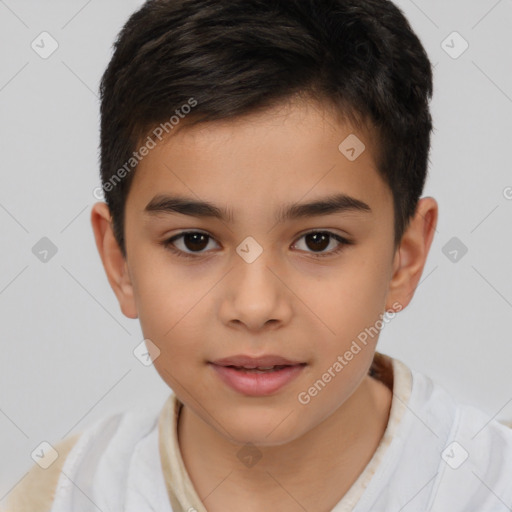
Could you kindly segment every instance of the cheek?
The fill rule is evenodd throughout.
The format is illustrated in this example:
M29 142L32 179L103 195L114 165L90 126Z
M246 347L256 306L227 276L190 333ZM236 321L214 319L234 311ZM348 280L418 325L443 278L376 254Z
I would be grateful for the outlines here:
M314 300L312 309L319 312L319 316L328 327L334 341L342 336L345 341L351 340L367 327L372 326L384 310L387 290L386 281L383 277L384 269L373 260L358 256L353 263L344 266L328 280L324 280L317 286L310 286L310 295Z
M187 272L170 263L163 249L150 247L146 248L142 247L133 252L131 261L133 289L139 318L144 335L148 337L163 338L171 336L174 329L193 307L198 301L204 286L200 286L197 280L187 278Z
M201 325L208 317L208 298L204 295L211 287L207 279L190 279L184 271L167 264L152 262L147 259L139 261L133 276L133 284L140 324L144 338L151 340L161 352L154 362L155 367L165 381L172 386L169 375L176 375L176 379L190 371L191 366L200 364L203 346L207 333Z

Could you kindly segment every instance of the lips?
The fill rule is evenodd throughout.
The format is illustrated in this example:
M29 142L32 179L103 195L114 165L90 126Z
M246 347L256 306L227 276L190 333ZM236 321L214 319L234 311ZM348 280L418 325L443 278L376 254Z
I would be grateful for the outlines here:
M300 361L288 359L278 355L266 355L257 357L253 357L248 355L236 355L212 361L212 364L219 366L232 367L239 369L254 370L254 369L265 370L279 369L284 367L291 366L305 365L306 363Z
M257 397L269 396L277 393L301 374L307 363L289 359L275 355L269 355L258 357L253 357L245 355L238 355L213 361L209 363L214 372L225 384L238 393L248 396Z

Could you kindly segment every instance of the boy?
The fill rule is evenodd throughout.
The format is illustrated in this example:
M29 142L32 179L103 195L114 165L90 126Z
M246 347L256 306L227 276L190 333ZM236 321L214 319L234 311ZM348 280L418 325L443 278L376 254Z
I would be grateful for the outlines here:
M110 283L127 318L139 318L152 363L173 392L160 410L131 410L101 420L58 445L59 459L46 470L33 470L13 493L10 510L68 511L89 510L142 512L151 511L379 511L500 512L512 507L512 431L472 406L457 404L444 389L400 361L375 351L380 329L411 301L424 267L437 221L438 207L434 198L420 198L426 177L432 125L428 102L432 94L432 69L426 53L399 9L385 0L149 0L131 17L121 32L101 84L101 176L107 202L94 204L91 218L97 246Z

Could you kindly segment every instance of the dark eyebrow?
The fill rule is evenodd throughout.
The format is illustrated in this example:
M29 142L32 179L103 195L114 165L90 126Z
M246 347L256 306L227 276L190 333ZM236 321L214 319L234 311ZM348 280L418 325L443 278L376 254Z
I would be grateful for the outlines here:
M366 213L371 213L371 209L369 205L360 200L342 193L333 195L306 203L293 203L281 209L277 216L276 221L281 222L293 219L334 214L347 212Z
M292 203L281 208L276 217L276 222L283 222L289 220L307 217L320 216L346 212L371 213L371 209L369 205L360 200L344 194L337 194L306 203ZM165 213L170 214L175 213L197 217L211 217L226 221L232 221L232 211L216 206L211 203L182 196L156 195L147 205L144 211L149 214Z

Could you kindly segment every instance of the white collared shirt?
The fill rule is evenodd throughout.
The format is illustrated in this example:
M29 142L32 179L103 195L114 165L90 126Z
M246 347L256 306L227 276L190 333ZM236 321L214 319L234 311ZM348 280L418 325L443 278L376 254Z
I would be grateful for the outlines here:
M371 460L332 512L510 512L512 505L512 429L491 418L475 407L456 403L444 389L422 373L412 370L399 360L376 352L376 360L385 361L393 373L385 379L393 382L393 396L387 428ZM177 434L178 417L182 405L172 392L161 408L135 408L98 420L83 431L67 456L59 476L54 498L50 512L90 511L117 512L207 512L191 482L180 453ZM24 512L40 508L9 508L6 512Z

